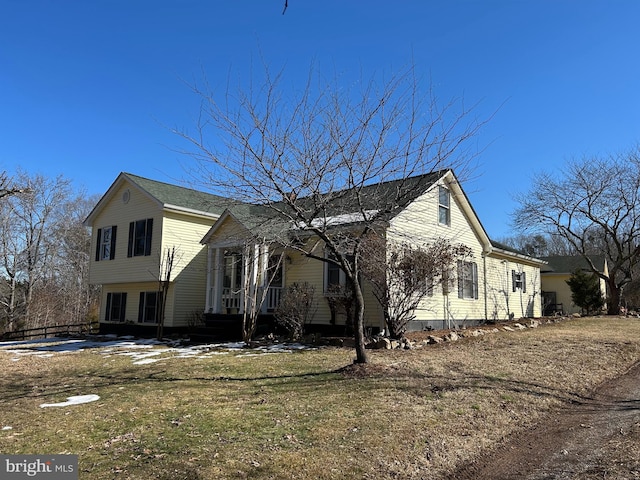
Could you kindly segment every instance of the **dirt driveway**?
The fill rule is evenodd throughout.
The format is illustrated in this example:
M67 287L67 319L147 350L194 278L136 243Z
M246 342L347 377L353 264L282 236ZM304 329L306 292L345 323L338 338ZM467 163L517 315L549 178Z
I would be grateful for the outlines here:
M600 385L588 400L574 403L554 412L533 429L506 439L501 449L491 452L472 463L464 466L448 478L453 479L495 480L504 479L546 480L559 479L640 479L640 363L636 363L625 375Z

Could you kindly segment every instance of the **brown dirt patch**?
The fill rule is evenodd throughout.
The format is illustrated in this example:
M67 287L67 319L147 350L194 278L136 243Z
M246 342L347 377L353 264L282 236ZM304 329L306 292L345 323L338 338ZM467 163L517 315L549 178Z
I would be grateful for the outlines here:
M507 479L545 480L556 479L631 479L640 478L640 362L634 365L626 374L602 384L596 389L591 397L553 411L530 430L510 436L493 452L483 455L454 472L447 478L454 479L494 480Z

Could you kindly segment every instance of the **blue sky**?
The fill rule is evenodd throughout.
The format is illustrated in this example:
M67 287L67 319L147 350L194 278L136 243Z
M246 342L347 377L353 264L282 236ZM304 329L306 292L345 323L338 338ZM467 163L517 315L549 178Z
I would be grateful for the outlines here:
M212 84L226 81L230 68L235 76L244 79L260 55L293 78L305 76L313 60L323 73L372 74L393 71L413 61L418 71L430 77L438 97L464 96L466 103L480 102L477 113L484 118L498 111L476 140L484 147L474 179L463 185L490 237L512 235L508 214L514 210L513 194L530 189L531 175L541 170L554 171L570 158L619 152L635 146L640 139L640 28L640 2L633 0L403 0L290 0L287 12L282 16L283 0L132 0L0 0L0 170L15 171L16 167L50 176L62 174L90 194L102 194L122 170L171 183L184 177L185 158L173 151L181 142L167 127L190 128L195 124L199 101L185 84L202 79L203 72Z

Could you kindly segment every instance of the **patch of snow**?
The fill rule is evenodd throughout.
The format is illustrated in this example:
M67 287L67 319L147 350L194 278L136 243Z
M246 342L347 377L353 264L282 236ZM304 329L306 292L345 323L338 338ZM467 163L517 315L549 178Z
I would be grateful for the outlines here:
M93 402L98 400L101 398L97 395L93 394L87 395L82 395L67 397L67 401L58 403L42 404L40 406L41 408L52 407L62 407L76 405Z
M333 226L354 223L361 222L369 219L376 215L380 210L367 210L363 212L355 212L342 214L333 216L329 216L322 218L316 218L312 220L311 225L312 227L329 226Z
M133 365L141 365L155 363L161 360L159 359L153 359L149 358L151 359L144 359L136 361L133 362Z
M277 343L248 349L243 342L236 342L216 343L200 345L184 346L178 341L168 341L160 342L154 339L133 339L133 337L118 337L114 335L106 335L92 339L76 339L58 338L40 339L31 341L11 342L0 342L0 350L13 354L12 362L18 361L25 356L51 357L55 354L64 353L70 353L94 349L106 359L115 355L130 357L134 365L141 365L153 363L170 358L204 359L219 355L226 355L231 354L244 357L278 353L284 354L299 350L313 348L299 343Z
M8 431L13 429L13 427L11 426L3 426L1 430L4 431Z

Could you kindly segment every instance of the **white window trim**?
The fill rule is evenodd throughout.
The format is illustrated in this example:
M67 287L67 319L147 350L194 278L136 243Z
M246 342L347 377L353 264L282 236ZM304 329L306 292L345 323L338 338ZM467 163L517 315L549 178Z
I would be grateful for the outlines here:
M438 225L451 226L451 194L450 189L443 185L439 185L438 188ZM441 193L446 190L447 198L447 205L441 203ZM441 209L446 209L446 222L441 222Z

